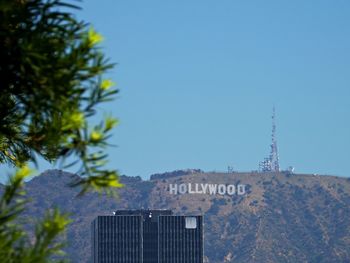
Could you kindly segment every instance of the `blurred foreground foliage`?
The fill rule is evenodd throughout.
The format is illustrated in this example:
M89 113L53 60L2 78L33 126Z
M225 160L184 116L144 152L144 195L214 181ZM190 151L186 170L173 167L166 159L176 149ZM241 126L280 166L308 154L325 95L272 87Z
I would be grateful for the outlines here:
M105 73L114 66L105 57L98 45L103 39L90 25L77 19L72 11L80 8L72 3L59 0L0 0L0 83L1 87L0 102L0 164L8 164L17 168L16 174L11 176L2 194L0 202L0 262L64 262L51 256L63 254L61 249L63 245L57 238L64 230L69 221L68 217L57 210L49 211L43 220L37 224L34 238L30 239L16 220L25 208L26 199L23 187L25 178L31 173L27 163L37 164L38 156L50 162L61 162L64 168L71 166L78 167L82 179L71 186L80 186L81 195L90 190L112 193L114 188L122 188L116 171L105 169L108 156L104 152L105 147L110 146L107 142L113 128L118 122L112 117L106 117L97 124L92 126L91 117L98 118L97 109L100 105L111 100L118 91L113 88L114 84L110 79L102 78Z

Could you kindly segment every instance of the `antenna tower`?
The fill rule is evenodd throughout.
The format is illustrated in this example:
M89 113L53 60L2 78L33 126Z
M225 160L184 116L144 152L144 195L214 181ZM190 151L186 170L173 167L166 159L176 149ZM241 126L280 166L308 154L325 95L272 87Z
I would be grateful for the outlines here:
M264 159L264 161L260 162L259 165L259 170L262 172L278 172L280 171L279 160L277 143L276 130L276 116L275 107L273 107L272 122L272 142L270 146L271 149L269 157Z
M277 143L276 132L276 116L275 107L273 107L272 124L272 136L271 151L270 155L271 171L278 172L280 171L279 160Z

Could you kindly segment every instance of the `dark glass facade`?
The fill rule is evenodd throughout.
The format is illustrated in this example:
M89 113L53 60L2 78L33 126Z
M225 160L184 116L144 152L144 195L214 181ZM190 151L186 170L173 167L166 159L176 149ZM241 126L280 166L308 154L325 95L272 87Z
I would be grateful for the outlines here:
M174 216L170 210L124 210L115 212L115 216L98 216L92 223L92 255L93 263L179 263L203 263L203 220L202 216Z
M180 262L193 263L203 263L203 243L202 216L191 217L179 216L161 216L159 219L159 262L164 263L176 263Z
M142 219L138 216L99 216L92 222L92 241L93 263L120 263L124 262L133 263L138 263L142 262L142 245L139 240L142 240Z

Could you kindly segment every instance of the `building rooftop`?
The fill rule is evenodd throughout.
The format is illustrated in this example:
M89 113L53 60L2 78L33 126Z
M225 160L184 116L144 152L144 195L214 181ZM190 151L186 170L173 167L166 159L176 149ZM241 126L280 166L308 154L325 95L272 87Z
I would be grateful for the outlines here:
M171 215L173 214L171 210L160 209L152 210L146 210L143 209L139 210L118 210L112 213L116 216L136 215L142 216L145 218L157 217L161 215Z

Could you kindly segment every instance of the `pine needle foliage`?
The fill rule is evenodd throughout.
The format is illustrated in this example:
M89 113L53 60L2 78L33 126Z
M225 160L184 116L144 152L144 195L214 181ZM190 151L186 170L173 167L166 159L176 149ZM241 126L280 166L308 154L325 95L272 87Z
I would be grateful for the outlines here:
M95 120L100 116L97 110L101 104L113 100L118 91L111 80L104 78L105 73L114 66L105 56L98 44L104 39L88 23L78 20L73 13L81 8L74 1L66 2L59 0L0 0L0 164L7 164L18 168L16 174L11 177L0 199L0 262L62 262L51 258L53 254L61 254L62 243L57 240L57 236L62 233L69 222L68 217L57 210L49 211L43 220L37 224L34 240L30 241L20 225L14 223L24 209L26 200L23 188L24 180L30 173L27 163L37 163L39 157L51 162L63 162L65 167L77 166L82 179L71 186L80 186L81 195L90 190L113 193L113 189L122 187L116 171L104 168L108 158L105 152L112 129L119 123L112 116L101 120L98 125L92 125L91 117ZM75 160L68 164L67 160Z

